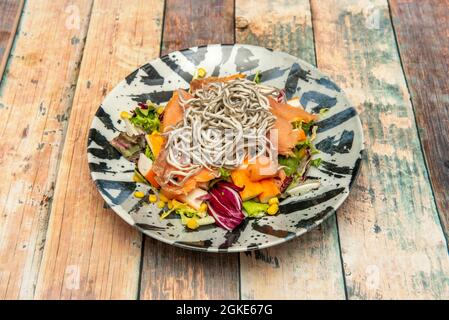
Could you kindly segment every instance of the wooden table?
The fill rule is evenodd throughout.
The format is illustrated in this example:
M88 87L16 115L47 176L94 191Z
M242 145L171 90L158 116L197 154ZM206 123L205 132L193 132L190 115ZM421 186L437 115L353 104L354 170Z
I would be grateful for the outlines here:
M173 299L266 299L344 299L449 298L449 261L447 239L449 232L449 80L449 0L261 0L27 0L0 0L0 66L5 66L0 89L0 299ZM159 55L181 48L209 43L234 43L256 44L288 52L318 66L342 87L360 113L365 133L366 153L356 185L337 215L309 234L282 245L265 250L239 254L204 254L172 247L141 235L106 207L90 178L86 157L86 142L90 124L96 109L109 91L132 70Z

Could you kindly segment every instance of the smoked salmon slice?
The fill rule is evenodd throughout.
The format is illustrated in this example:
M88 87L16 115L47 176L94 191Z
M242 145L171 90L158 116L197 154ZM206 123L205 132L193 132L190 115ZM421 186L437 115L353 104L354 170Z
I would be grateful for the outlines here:
M164 147L163 149L153 164L154 178L161 187L162 193L171 199L176 198L181 195L187 195L191 191L201 185L217 177L218 177L218 172L209 170L205 168L203 168L194 175L186 180L182 186L175 185L166 183L169 174L173 171L177 169L171 165L166 161L166 154L167 152ZM183 179L180 175L179 180Z
M286 103L278 102L273 98L269 96L269 101L272 113L276 116L280 116L287 120L291 122L302 121L308 123L317 120L317 116L310 113L299 107L295 107L290 105Z
M273 129L277 130L277 141L278 153L282 155L293 155L292 151L298 142L306 140L305 132L301 129L294 129L292 123L296 121L302 121L307 122L314 121L317 117L300 108L291 106L287 104L278 102L269 96L269 101L271 109L270 110L276 119Z
M276 115L276 120L272 130L277 130L277 145L278 153L282 155L293 155L292 151L296 145L300 140L301 136L299 130L294 130L292 125L289 121L282 117Z
M209 83L218 82L225 82L239 78L243 78L247 77L243 74L240 73L236 74L224 77L210 77L202 79L195 79L191 81L190 86L190 92L194 92L199 89L200 89L205 85Z
M172 97L167 104L164 110L162 123L161 124L161 132L165 132L169 130L179 122L182 121L183 117L184 111L180 103L180 95L185 101L194 97L185 90L179 89L173 93Z

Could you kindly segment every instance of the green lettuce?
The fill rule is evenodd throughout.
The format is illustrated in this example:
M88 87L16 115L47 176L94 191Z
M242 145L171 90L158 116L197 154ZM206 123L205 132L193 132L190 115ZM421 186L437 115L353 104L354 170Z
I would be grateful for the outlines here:
M146 132L149 133L156 130L159 130L160 125L160 121L155 106L151 104L147 104L149 108L145 109L138 107L134 110L134 114L129 120L133 125L142 129Z
M243 202L242 205L245 211L249 217L257 217L261 216L265 214L269 206L268 204L261 203L249 200Z

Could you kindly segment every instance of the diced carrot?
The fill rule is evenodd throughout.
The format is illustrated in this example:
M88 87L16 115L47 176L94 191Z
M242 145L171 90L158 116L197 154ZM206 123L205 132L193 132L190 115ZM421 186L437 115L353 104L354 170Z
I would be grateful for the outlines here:
M256 182L268 178L277 176L278 166L266 156L262 156L264 157L259 157L250 163L247 168L249 175L250 180Z
M263 191L258 197L259 197L259 201L263 203L267 203L270 199L276 197L280 193L278 185L275 180L275 179L271 178L269 179L264 179L259 182L261 184Z
M238 169L231 172L231 177L234 184L240 187L245 188L240 192L243 202L250 199L256 197L263 192L262 185L258 182L254 182L250 180L247 170L238 170Z
M160 186L156 180L155 179L155 173L153 169L151 169L147 174L145 177L146 180L149 181L152 186L156 188L159 188Z
M154 156L157 158L165 142L165 138L160 134L158 132L154 132L148 135L147 136L147 141L149 145Z

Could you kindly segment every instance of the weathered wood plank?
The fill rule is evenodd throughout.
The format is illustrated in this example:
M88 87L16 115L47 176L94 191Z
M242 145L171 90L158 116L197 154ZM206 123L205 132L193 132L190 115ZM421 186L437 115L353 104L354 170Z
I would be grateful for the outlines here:
M161 36L161 25L163 10L163 0L109 1L94 1L89 31L86 43L60 166L51 213L41 269L36 290L36 298L69 299L133 299L137 297L141 251L141 235L110 210L103 208L103 202L90 177L87 163L86 146L88 131L94 114L107 93L133 69L158 55Z
M24 0L0 0L0 79L2 78L3 72L7 62L9 55L10 50L14 39L19 22L22 11Z
M361 115L365 135L366 153L361 172L351 195L339 211L338 220L348 295L349 299L432 298L449 298L449 261L445 240L438 217L418 137L411 104L397 50L386 0L361 1L351 0L333 0L325 1L311 0L312 7L318 67L332 75L345 90Z
M335 217L332 217L319 228L301 237L280 246L241 255L241 290L243 299L345 299L345 293ZM250 1L236 0L237 30L237 42L250 43L288 52L315 65L315 58L311 14L308 0L294 1L285 0L269 1Z
M161 300L172 299L239 299L238 254L217 254L189 251L185 249L176 248L145 236L144 258L142 272L141 299Z
M211 0L207 1L187 0L167 0L166 4L164 30L161 56L176 50L189 47L215 43L234 43L234 7L233 0Z
M146 237L144 251L141 288L141 299L238 299L239 293L238 254L211 254L194 252L167 245ZM166 3L163 39L163 53L206 43L232 43L234 39L234 10L233 1L225 0L203 1L192 1L168 0Z
M449 193L447 189L449 178L449 127L449 80L447 74L449 67L449 0L428 1L392 0L391 5L392 16L404 69L411 95L421 141L428 166L434 193L441 219L445 228L446 236L449 237Z
M8 67L0 87L0 109L2 113L0 120L0 290L0 299L33 298L44 244L49 212L59 160L61 145L67 125L66 118L71 105L80 61L84 45L83 39L86 35L91 5L89 1L29 1L25 6L20 30L17 35L15 47L11 55ZM64 12L71 5L76 5L78 23L73 27L66 22L71 12Z

